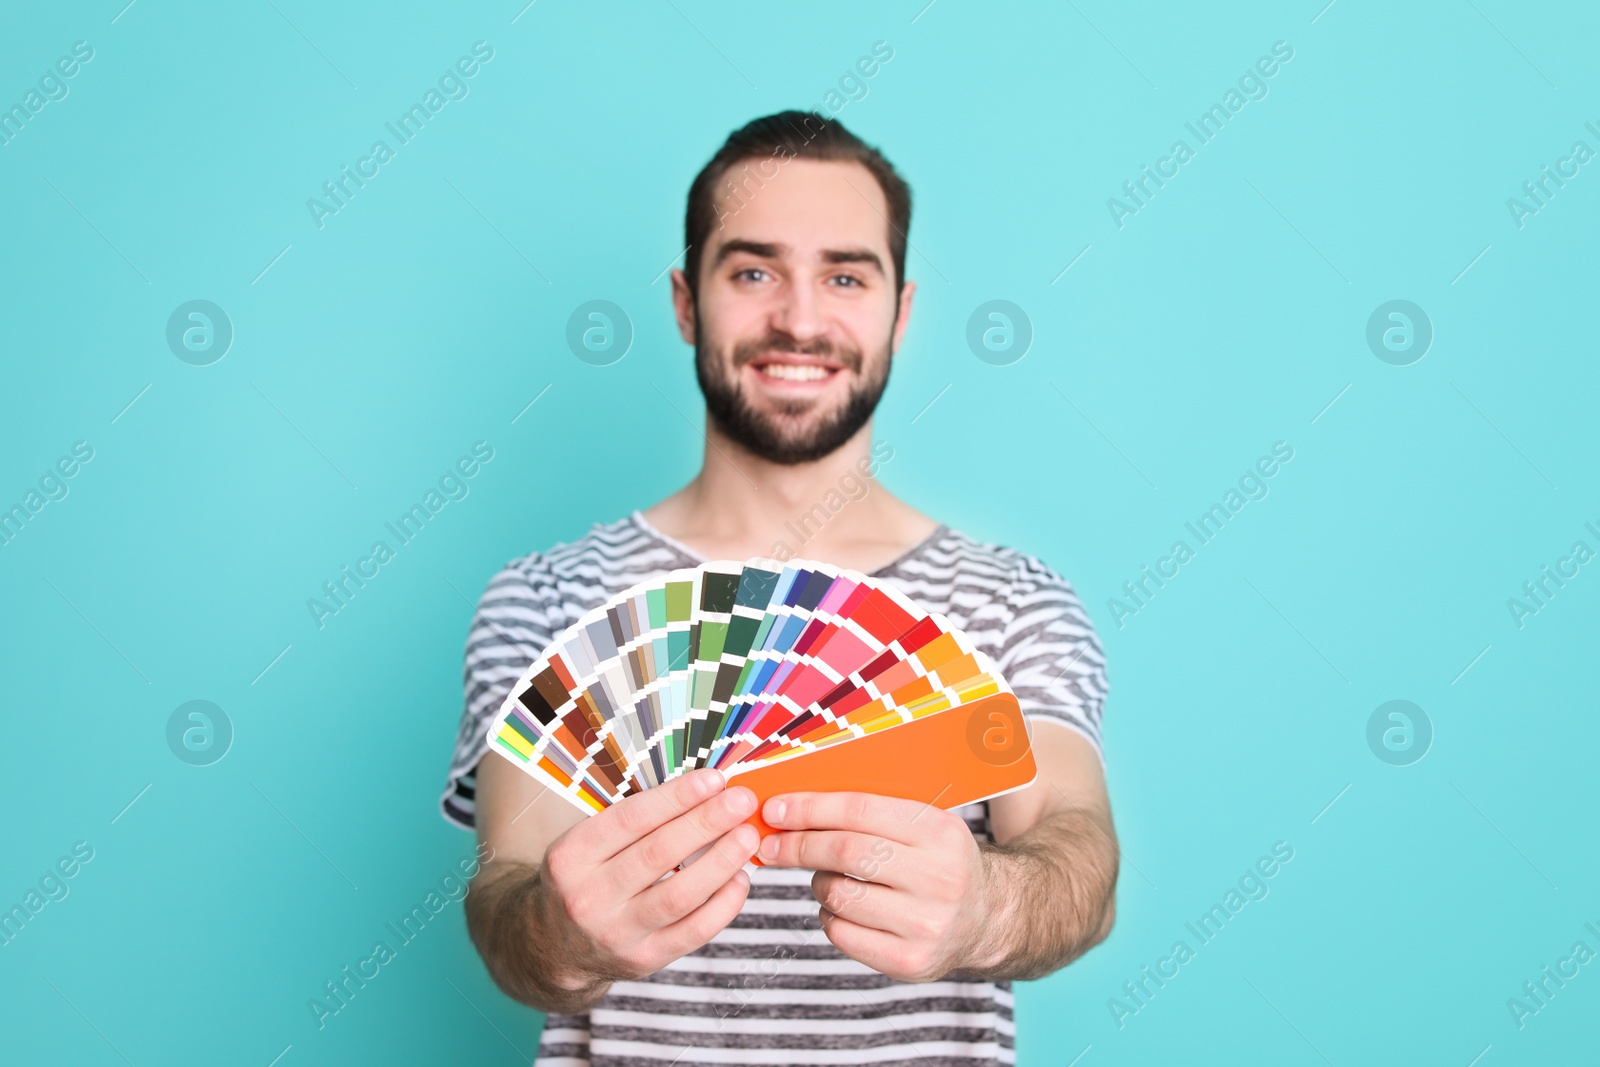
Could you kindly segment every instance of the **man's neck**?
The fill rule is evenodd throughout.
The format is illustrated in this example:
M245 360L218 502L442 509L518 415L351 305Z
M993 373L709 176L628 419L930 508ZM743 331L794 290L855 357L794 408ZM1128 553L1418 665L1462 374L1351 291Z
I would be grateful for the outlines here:
M873 449L870 420L852 439L829 455L808 464L784 465L764 460L728 437L708 420L703 468L687 486L644 512L647 522L707 559L745 559L755 556L802 557L870 573L896 560L929 535L938 525L889 493L874 477L893 458L893 448L882 443Z

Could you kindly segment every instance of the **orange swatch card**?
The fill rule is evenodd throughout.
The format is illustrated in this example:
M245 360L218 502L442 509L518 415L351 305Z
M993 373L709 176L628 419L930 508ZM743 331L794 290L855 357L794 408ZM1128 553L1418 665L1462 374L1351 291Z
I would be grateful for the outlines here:
M736 770L728 775L728 784L746 786L758 796L758 811L747 820L764 837L775 831L761 818L761 808L769 798L788 792L857 791L918 801L948 810L1025 787L1034 781L1037 771L1026 726L1014 694L1003 692L793 758Z

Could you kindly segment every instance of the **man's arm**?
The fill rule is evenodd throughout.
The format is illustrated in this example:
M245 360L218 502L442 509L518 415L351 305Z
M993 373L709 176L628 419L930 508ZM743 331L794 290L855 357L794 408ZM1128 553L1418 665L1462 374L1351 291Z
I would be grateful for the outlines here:
M1054 720L1035 718L1032 742L1039 778L1027 789L990 801L990 816L996 844L983 849L992 892L991 949L966 970L990 978L1035 979L1061 968L1107 938L1113 926L1119 853L1101 761L1089 742L1074 730Z
M889 976L912 981L936 980L954 972L994 979L1033 979L1062 967L1108 936L1113 922L1118 853L1102 768L1091 744L1072 729L1035 718L1032 743L1039 776L1030 787L989 802L996 844L980 846L958 815L912 802L860 793L795 793L769 799L762 817L780 831L761 842L763 863L816 870L813 885L826 935L842 952Z
M720 771L704 770L687 774L587 817L501 757L490 753L477 770L476 825L480 841L492 847L465 900L469 932L493 979L508 996L546 1012L581 1012L603 996L613 981L643 977L706 943L738 913L750 885L741 867L756 850L757 832L743 821L755 810L755 795L743 787L728 788ZM707 844L711 849L680 872L673 868Z

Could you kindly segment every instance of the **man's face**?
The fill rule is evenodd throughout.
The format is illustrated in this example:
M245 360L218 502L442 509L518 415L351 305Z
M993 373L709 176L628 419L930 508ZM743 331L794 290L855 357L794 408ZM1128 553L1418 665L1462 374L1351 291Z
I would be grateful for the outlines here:
M778 173L761 185L752 177L737 196L724 187L716 204L722 227L712 229L701 257L698 301L691 299L681 272L674 272L674 294L681 334L696 347L696 370L710 416L722 431L768 461L785 464L810 462L836 450L865 426L880 398L909 315L913 285L905 284L897 313L885 198L875 178L862 164L792 159L783 163L750 160L750 172ZM726 175L738 183L742 172L738 163Z

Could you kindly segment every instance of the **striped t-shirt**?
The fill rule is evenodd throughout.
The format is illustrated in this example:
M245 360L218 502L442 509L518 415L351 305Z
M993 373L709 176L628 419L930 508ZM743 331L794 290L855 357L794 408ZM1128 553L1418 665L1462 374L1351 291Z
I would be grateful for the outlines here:
M945 1064L966 1066L1015 1063L1012 984L953 975L934 983L906 983L889 978L841 954L821 932L808 872L747 865L752 888L737 918L708 944L643 980L616 982L587 1013L548 1016L537 1059L540 1067L763 1064ZM1037 560L941 526L906 554L877 573L927 610L943 614L992 657L1028 716L1053 719L1080 732L1099 750L1101 715L1107 684L1101 647L1072 587ZM562 630L618 592L665 572L706 562L634 513L629 518L596 526L583 538L513 561L492 579L480 600L468 637L464 666L465 706L442 808L446 818L467 829L474 825L475 768L486 752L486 727L522 672ZM979 840L991 840L986 802L956 809Z

